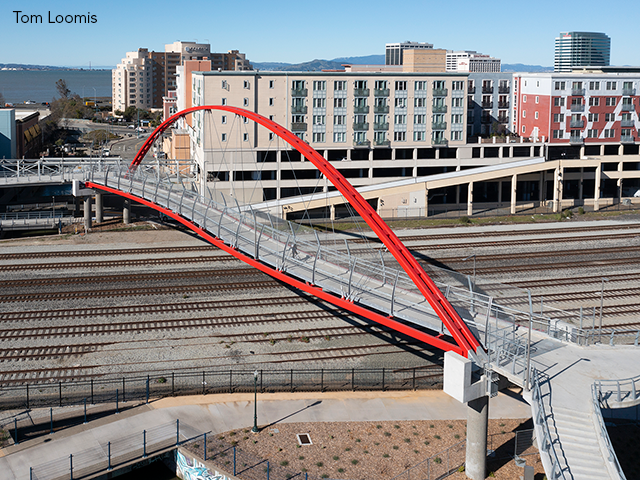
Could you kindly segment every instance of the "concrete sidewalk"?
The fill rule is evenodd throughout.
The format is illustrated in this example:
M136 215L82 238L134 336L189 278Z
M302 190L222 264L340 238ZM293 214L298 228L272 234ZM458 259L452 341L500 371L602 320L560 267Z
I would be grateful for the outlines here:
M0 477L4 480L29 480L29 467L67 458L88 448L99 448L100 444L109 441L116 443L120 438L178 420L202 432L218 433L253 425L253 394L215 395L166 398L99 420L14 445L0 451ZM412 392L345 392L277 394L259 394L258 399L258 425L303 422L347 421L449 420L466 419L466 406L438 390ZM531 407L516 395L500 394L490 401L490 418L531 418Z

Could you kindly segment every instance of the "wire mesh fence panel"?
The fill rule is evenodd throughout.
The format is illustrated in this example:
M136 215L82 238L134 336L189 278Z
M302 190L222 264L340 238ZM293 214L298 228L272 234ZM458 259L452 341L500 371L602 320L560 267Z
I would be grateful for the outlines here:
M535 435L533 429L529 429L525 430L515 431L515 441L514 456L524 456L528 455L537 454L538 451L535 445Z

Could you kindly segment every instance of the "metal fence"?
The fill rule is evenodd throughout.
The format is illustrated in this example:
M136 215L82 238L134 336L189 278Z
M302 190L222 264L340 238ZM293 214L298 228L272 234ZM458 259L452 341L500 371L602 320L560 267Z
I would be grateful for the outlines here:
M121 437L114 441L100 442L97 446L78 452L69 454L69 456L30 467L29 470L30 480L77 480L101 473L106 473L133 461L146 458L171 449L178 445L199 435L193 428L177 420L172 422L141 431L127 436Z
M465 464L466 454L466 440L463 440L432 456L405 471L391 480L411 480L412 477L415 480L431 480L442 479L459 470Z

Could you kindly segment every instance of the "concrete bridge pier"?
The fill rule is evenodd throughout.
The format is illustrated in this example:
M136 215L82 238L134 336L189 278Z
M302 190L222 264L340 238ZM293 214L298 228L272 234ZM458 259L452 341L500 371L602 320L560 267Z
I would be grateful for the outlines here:
M92 196L88 195L84 197L84 204L83 208L84 218L84 226L85 232L90 232L92 225Z
M103 195L104 194L96 192L95 199L96 223L99 224L103 222Z
M123 209L123 223L125 224L129 224L130 222L131 205L131 201L129 199L125 199Z
M466 456L466 463L465 470L468 478L475 480L484 480L486 476L487 442L489 410L489 396L485 395L469 401L467 405L467 433Z

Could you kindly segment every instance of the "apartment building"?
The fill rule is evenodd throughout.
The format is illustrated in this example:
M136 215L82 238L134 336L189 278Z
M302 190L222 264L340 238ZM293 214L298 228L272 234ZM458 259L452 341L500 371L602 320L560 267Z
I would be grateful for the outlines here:
M638 129L640 125L638 119L639 105L640 71L625 73L602 73L584 72L562 73L514 74L513 119L513 128L520 136L536 139L548 139L550 144L564 144L578 146L603 143L636 145L638 141Z
M591 66L608 66L610 63L610 48L611 42L610 37L603 33L593 32L562 32L555 40L554 72L571 72L574 67Z
M146 109L157 108L163 108L163 99L168 96L169 91L177 90L177 68L189 61L203 61L210 60L210 68L218 70L253 70L245 55L236 50L232 50L227 53L211 53L209 44L177 41L171 44L166 44L164 52L150 51L143 47L134 52L127 52L126 56L112 71L112 97L113 111L119 110L123 111L130 106Z
M447 51L446 58L446 71L452 71L481 73L499 73L501 70L501 60L488 55L480 54L474 51Z
M493 135L506 135L512 133L510 104L512 91L513 77L512 73L470 73L468 77L467 102L467 138L472 142L477 136L487 137Z
M357 187L395 179L444 172L447 167L456 169L457 148L466 144L466 108L467 74L424 73L268 72L192 72L192 105L235 105L254 111L286 127L325 156ZM214 186L219 191L227 191L243 202L269 200L330 189L317 170L266 129L223 112L194 112L191 128L192 152L203 175L202 188Z

